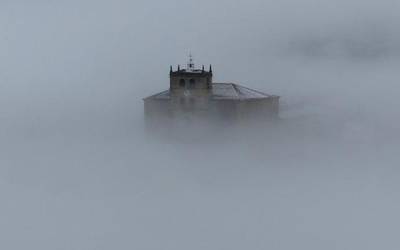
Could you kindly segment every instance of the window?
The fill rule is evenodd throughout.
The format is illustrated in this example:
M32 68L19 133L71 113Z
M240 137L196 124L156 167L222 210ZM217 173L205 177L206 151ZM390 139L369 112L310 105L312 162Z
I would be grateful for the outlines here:
M186 83L184 79L180 79L179 86L183 88L185 87Z
M190 81L190 88L193 88L191 89L195 88L195 79L190 79L189 83Z

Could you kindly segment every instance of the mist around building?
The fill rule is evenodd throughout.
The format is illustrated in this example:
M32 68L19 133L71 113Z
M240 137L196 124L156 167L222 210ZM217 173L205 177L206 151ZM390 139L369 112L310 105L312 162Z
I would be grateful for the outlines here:
M339 249L370 250L398 250L399 200L400 111L399 65L400 61L399 1L321 0L262 1L258 0L148 1L102 1L87 0L53 1L3 0L0 7L0 249L13 250L71 250L145 249L150 250L244 250L335 250ZM149 103L150 115L153 109L182 118L172 131L163 121L154 123L166 131L160 135L148 131L143 98L154 96L158 101ZM269 108L270 96L279 96L279 110L271 113L257 101L266 102ZM220 124L203 119L203 110L206 106L223 120ZM275 119L248 124L244 121L275 114ZM187 72L187 56L190 51L194 56L194 69ZM200 120L190 117L193 107L201 113ZM250 96L243 107L234 108L241 98ZM159 106L157 102L170 101L173 94L173 103ZM251 113L254 95L257 109Z

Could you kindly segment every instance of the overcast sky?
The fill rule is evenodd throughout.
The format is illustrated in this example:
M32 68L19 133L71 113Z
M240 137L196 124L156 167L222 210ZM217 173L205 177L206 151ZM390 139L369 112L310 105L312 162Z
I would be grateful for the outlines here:
M396 0L289 0L277 1L255 0L204 0L138 1L116 0L44 1L0 0L0 210L0 248L10 250L101 249L194 249L258 249L311 250L350 249L354 250L399 249L397 228L400 222L399 178L400 118L399 106L400 2ZM235 82L267 93L281 96L281 121L277 126L243 128L234 132L222 127L201 140L151 137L144 132L142 98L167 89L169 66L184 65L191 51L198 66L212 64L217 82Z

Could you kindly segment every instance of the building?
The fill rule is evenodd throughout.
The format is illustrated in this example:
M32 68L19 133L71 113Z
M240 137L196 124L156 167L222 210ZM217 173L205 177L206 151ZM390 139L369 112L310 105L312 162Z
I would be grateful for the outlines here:
M175 72L171 66L169 75L170 79L170 84L169 89L160 93L144 98L144 110L146 122L150 125L165 125L163 120L202 121L212 119L217 119L224 122L235 122L251 120L263 120L277 117L279 109L279 96L270 95L233 83L213 83L213 73L211 64L207 72L203 66L200 70L195 68L192 57L191 56L186 69L181 69L179 65Z

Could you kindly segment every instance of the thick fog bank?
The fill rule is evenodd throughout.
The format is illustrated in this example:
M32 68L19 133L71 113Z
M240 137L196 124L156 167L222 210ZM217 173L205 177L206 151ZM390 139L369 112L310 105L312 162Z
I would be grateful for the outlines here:
M354 249L358 250L399 249L398 235L399 185L400 122L399 53L397 28L399 8L398 1L285 1L277 2L253 0L232 2L225 0L151 2L139 1L1 1L0 8L0 226L0 249L97 249L183 249L264 249L307 250ZM267 93L281 96L280 118L273 122L243 126L212 126L196 124L203 132L192 134L193 127L184 127L181 134L156 134L145 129L143 118L143 98L168 88L169 65L183 64L190 49L198 65L213 63L215 82L235 82Z
M79 109L66 115L46 114L36 121L25 118L41 116L39 112L13 120L18 126L9 126L2 136L1 151L1 195L5 204L2 209L2 244L9 249L31 248L36 249L122 249L127 248L164 249L325 249L349 248L356 249L396 249L399 200L397 196L399 172L398 168L399 138L397 130L399 124L396 65L391 63L358 64L338 62L296 62L294 58L291 62L280 61L280 72L266 66L270 74L254 74L245 82L252 87L282 95L280 120L267 125L235 128L221 127L201 136L201 140L187 140L183 137L149 136L144 128L141 97L150 94L146 91L132 92L132 96L98 104L88 109L94 112L85 112ZM184 133L191 133L189 126Z

